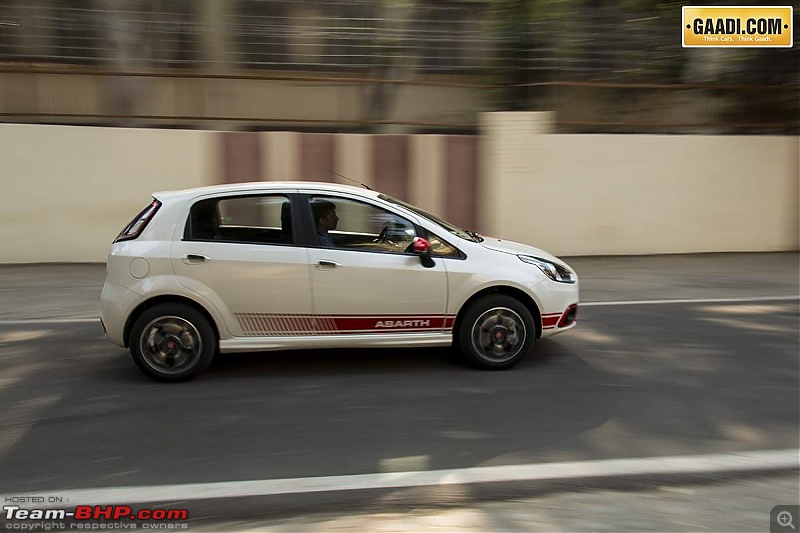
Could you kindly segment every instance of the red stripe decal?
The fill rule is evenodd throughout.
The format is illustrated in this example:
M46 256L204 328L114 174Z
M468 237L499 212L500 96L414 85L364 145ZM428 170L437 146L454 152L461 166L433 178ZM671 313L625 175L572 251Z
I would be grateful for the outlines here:
M438 332L444 330L449 331L453 329L456 315L337 315L315 315L256 313L237 313L235 316L245 335L254 336L321 334L415 332ZM559 317L553 317L556 322Z
M376 317L372 318L354 317L335 317L334 321L336 329L342 332L359 331L401 331L413 329L416 330L427 330L431 331L440 330L445 326L446 319L442 316L434 317L414 317L403 316L399 317Z
M560 315L557 315L553 316L543 316L542 321L543 327L547 328L548 327L553 327L557 324L560 317Z

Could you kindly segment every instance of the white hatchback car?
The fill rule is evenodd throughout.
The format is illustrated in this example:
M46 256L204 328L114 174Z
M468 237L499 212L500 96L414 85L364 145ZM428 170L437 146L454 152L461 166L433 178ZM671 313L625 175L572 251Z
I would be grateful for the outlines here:
M149 377L174 382L192 377L206 368L216 353L319 348L417 346L455 346L475 365L493 370L513 367L531 350L535 340L574 328L578 302L578 280L572 268L540 249L487 237L456 227L398 199L363 188L312 182L260 182L156 193L152 202L125 227L111 246L103 290L101 320L110 341L129 348L134 361Z

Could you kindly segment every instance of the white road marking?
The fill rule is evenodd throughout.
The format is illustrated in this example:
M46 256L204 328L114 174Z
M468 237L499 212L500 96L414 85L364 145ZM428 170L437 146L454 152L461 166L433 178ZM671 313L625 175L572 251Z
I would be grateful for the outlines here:
M703 299L671 299L649 300L612 301L586 302L580 302L579 307L623 306L638 305L670 304L735 303L761 302L778 301L789 301L800 300L800 295L792 296L777 296L755 297L729 298Z
M365 490L522 481L554 481L625 476L658 475L683 475L796 469L799 465L800 449L785 449L732 453L603 460L463 468L457 469L296 478L165 485L116 487L28 492L21 491L0 495L0 502L14 496L57 496L72 505L136 504L148 502L262 496L338 491Z

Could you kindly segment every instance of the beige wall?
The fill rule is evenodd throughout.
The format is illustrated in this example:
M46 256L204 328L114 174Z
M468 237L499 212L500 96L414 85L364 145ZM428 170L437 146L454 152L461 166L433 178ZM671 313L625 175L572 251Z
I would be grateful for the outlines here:
M216 181L215 148L211 132L24 125L0 125L0 174L2 178L2 207L0 214L0 263L55 262L105 262L111 241L127 222L149 202L151 192L206 185Z
M492 113L483 116L477 206L479 231L531 244L561 255L591 255L792 250L800 249L800 139L794 137L603 135L553 135L551 113ZM200 186L224 181L223 138L219 132L23 125L0 125L0 171L3 208L0 212L0 263L105 261L110 241L156 191ZM445 138L441 136L412 136L409 143L408 190L411 201L444 216L450 198L446 186ZM299 168L298 133L261 133L261 180L285 179ZM334 145L334 166L341 172L369 184L374 183L372 135L341 135Z
M373 186L373 162L370 156L372 152L372 136L364 134L341 134L337 137L339 142L335 143L334 162L335 171L341 175L360 182L368 186ZM332 178L334 182L353 186L352 182L335 175Z
M300 179L299 159L296 155L299 149L299 141L298 134L293 132L261 132L263 150L262 173L262 179L270 181L282 181Z
M481 228L487 233L535 245L560 255L586 255L798 250L799 246L800 140L796 137L749 136L553 135L549 113L496 113L483 116L482 176L481 189L488 202L482 203Z
M412 135L410 141L410 155L411 163L410 167L409 202L429 212L444 216L445 210L445 186L444 163L445 151L444 142L445 136L439 135Z

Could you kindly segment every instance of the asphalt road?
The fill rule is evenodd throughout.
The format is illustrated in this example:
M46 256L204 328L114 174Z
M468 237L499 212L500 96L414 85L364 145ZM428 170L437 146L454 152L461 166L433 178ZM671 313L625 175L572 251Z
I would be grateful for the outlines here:
M800 448L798 299L781 300L607 305L614 294L640 300L643 293L602 292L603 275L598 275L593 300L599 304L581 308L576 330L538 343L532 356L510 372L475 371L453 360L446 350L348 350L221 355L200 379L184 384L161 384L150 381L134 367L127 352L105 341L98 323L0 324L0 494L14 494L87 488L254 480L603 459ZM655 282L646 296L684 298L692 296L691 280L709 279L700 298L750 298L761 294L754 282L735 277L733 264L718 276L688 268L668 278L667 289ZM765 283L766 296L796 296L796 273L784 272ZM212 513L217 519L246 502L227 502ZM287 514L309 512L303 503L283 501ZM324 509L324 500L310 498L314 510ZM778 255L791 268L798 256ZM348 506L359 507L358 495L349 495Z
M664 484L637 490L574 490L544 493L531 497L513 497L471 502L467 505L429 506L381 509L370 513L314 512L304 516L263 520L248 518L230 520L221 525L213 520L193 522L192 531L229 531L271 533L360 533L372 531L387 532L492 533L574 532L579 531L608 532L661 532L672 531L767 532L771 525L775 533L793 533L790 527L778 527L776 512L769 513L782 498L796 497L798 490L797 475L784 474L697 484ZM792 514L799 516L796 506Z
M510 372L488 372L469 369L448 360L443 350L389 350L289 352L221 356L200 380L176 385L153 383L133 366L126 352L105 342L97 324L1 327L0 368L3 435L0 492L91 487L318 476L508 464L798 447L798 307L796 301L751 304L678 304L590 307L581 311L579 330L537 344L535 355Z

